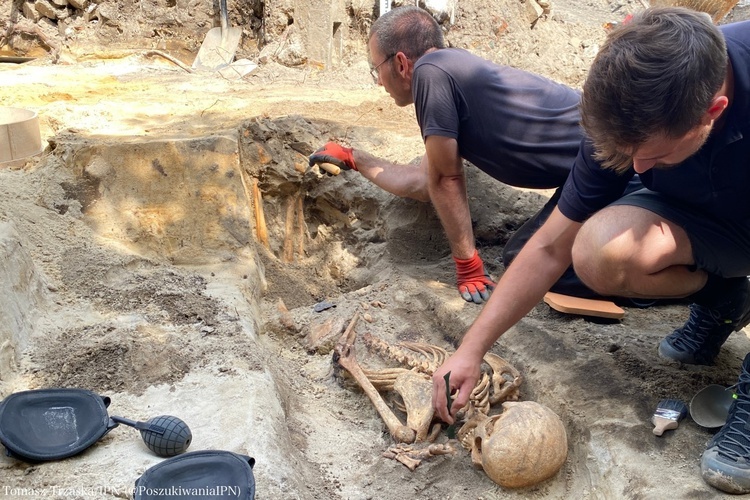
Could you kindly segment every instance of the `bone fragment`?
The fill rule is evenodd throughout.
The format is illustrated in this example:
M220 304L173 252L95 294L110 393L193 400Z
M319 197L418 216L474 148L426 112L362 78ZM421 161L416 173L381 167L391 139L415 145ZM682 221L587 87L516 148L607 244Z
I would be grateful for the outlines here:
M453 454L457 451L450 442L443 444L432 444L423 448L419 448L402 444L390 447L387 451L383 453L384 457L396 460L403 464L413 472L420 464L424 460L436 456Z
M425 374L430 375L441 365L443 360L447 357L446 351L436 346L410 342L402 342L396 345L392 345L379 338L367 333L362 336L364 341L369 348L377 352L387 358L392 359L402 364L416 369Z
M435 423L427 437L426 441L430 443L434 443L440 435L442 431L442 427L440 423Z
M323 177L323 175L320 170L320 168L318 164L314 165L310 167L310 172L311 172L315 175L317 179L319 179Z
M391 451L390 449L383 453L384 457L396 460L406 466L409 470L413 472L421 463L420 459L413 458L405 452Z
M422 442L426 440L434 414L434 409L432 405L432 381L427 376L412 371L408 371L397 377L394 385L394 389L403 399L407 415L407 427L416 431L416 442Z
M495 404L509 400L518 400L522 378L520 372L513 366L501 357L489 352L484 357L484 361L492 368L493 372L492 379L493 389L490 399L490 404Z
M378 370L368 370L363 368L363 371L369 380L376 388L379 392L388 392L394 390L395 382L399 375L409 371L408 369L398 367L396 368L389 368Z
M490 385L490 378L487 374L483 373L477 384L472 391L470 398L476 409L485 414L489 413L490 407L489 395Z
M469 404L465 416L466 420L459 430L457 432L457 439L466 450L471 451L474 446L475 429L480 425L486 422L490 417L474 408L472 404ZM475 467L478 465L474 462Z
M426 357L427 363L424 367L425 372L431 375L435 371L442 365L448 356L447 351L437 346L427 344L412 342L401 342L400 345L410 350L418 353Z

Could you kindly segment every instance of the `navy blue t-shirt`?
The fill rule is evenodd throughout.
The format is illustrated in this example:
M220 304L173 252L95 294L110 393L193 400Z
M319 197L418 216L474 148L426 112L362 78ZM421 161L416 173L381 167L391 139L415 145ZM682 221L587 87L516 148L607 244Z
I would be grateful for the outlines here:
M559 187L563 185L575 160L583 133L579 124L580 118L578 107L581 95L578 91L540 76L510 67L497 65L461 49L450 48L437 50L423 56L415 63L412 88L417 118L424 139L432 135L449 137L457 140L460 155L497 180L516 187L543 189Z
M721 26L725 38L734 76L734 90L723 128L713 131L706 143L698 152L681 163L667 169L651 169L639 177L645 187L693 207L711 216L744 224L750 229L750 20ZM629 180L634 174L633 168L622 174L601 167L593 158L593 144L585 138L570 176L564 187L558 207L565 216L574 221L583 222L594 213L619 198Z

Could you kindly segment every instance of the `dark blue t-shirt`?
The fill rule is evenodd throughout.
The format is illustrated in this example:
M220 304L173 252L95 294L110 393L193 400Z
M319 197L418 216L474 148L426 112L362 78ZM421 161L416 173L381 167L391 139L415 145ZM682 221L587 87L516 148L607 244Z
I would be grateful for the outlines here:
M497 180L516 187L547 189L563 185L576 157L583 133L579 123L580 117L578 108L580 92L537 75L510 67L497 65L461 49L450 48L437 50L421 57L415 64L412 89L417 118L424 139L432 135L449 137L457 140L460 155Z
M705 145L695 154L679 164L666 169L651 169L639 177L645 187L698 209L713 217L735 221L750 227L750 20L722 26L734 75L734 90L723 128L713 131ZM593 158L593 146L590 141L584 140L570 176L564 187L558 206L564 215L574 221L581 222L620 197L628 181L634 174L633 168L622 174L601 167Z

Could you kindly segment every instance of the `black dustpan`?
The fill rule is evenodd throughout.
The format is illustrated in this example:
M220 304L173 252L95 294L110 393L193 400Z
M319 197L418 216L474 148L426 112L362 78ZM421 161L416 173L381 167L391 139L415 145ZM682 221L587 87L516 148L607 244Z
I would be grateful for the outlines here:
M0 404L0 442L4 445L9 456L32 462L58 460L78 454L92 445L113 428L118 425L109 418L107 411L110 399L84 389L43 389L19 392L9 395Z
M145 471L135 484L134 500L164 499L166 494L170 499L216 499L237 498L243 500L252 500L255 496L255 484L252 468L255 463L254 458L224 450L203 450L183 454L166 460L157 464Z

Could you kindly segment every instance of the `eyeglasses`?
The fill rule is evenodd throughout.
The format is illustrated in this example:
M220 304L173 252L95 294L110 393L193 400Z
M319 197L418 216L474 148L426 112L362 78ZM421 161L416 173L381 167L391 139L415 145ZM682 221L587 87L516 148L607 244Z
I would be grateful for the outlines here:
M396 55L397 54L392 54L388 56L383 60L383 61L374 67L371 68L370 72L374 80L377 82L377 81L379 77L379 67L386 63L388 61Z

